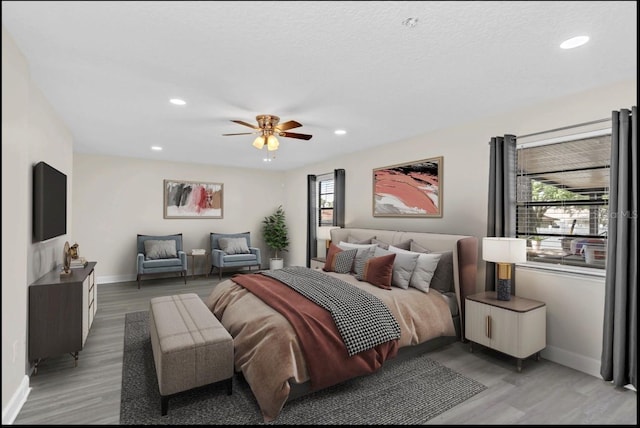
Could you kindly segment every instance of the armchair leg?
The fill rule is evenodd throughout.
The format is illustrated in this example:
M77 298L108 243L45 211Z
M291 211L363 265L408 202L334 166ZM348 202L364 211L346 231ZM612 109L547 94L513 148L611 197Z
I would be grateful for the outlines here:
M218 267L219 273L219 280L223 279L222 278L222 271L221 267Z
M184 271L182 271L181 274L184 278L184 282L186 286L187 280L187 274L186 270Z
M140 274L137 275L138 289L140 289Z

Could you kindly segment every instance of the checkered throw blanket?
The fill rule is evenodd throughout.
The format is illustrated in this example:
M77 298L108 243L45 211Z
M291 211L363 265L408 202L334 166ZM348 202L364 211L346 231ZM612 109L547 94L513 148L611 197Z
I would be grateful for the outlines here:
M280 281L330 312L350 356L374 347L382 343L400 338L400 327L396 319L383 302L376 297L342 280L305 267L298 266L263 272L262 274Z

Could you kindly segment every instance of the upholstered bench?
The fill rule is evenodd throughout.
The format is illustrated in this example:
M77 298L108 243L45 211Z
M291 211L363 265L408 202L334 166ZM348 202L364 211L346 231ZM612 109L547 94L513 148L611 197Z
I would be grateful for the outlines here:
M149 328L160 395L162 416L167 414L169 396L194 388L222 381L227 382L227 393L232 394L232 380L234 372L234 355L233 340L231 336L207 307L197 294L185 294L152 298L150 303L149 318Z

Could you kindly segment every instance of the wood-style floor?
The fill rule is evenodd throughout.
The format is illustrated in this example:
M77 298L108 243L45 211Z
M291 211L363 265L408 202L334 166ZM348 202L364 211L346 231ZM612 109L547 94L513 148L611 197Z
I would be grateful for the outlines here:
M512 358L487 349L474 348L474 353L470 353L468 345L458 342L429 354L432 358L457 371L486 385L488 389L431 420L431 424L637 424L637 393L623 388L616 388L600 379L545 360L525 360L521 374L517 372ZM186 286L180 278L149 279L144 281L139 291L135 282L98 285L98 311L84 349L80 353L78 366L74 368L72 356L66 355L42 361L37 375L30 377L31 392L14 424L119 424L122 361L123 357L124 317L126 313L147 310L151 297L191 292L205 298L218 282L217 278L189 278ZM419 404L419 397L408 398L407 411Z

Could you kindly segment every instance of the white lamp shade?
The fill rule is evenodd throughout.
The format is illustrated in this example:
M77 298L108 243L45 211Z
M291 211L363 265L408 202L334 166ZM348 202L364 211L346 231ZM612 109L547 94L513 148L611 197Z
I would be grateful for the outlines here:
M513 263L524 262L527 260L526 247L526 240L524 239L503 237L484 237L482 243L482 249L483 259L486 261L500 263Z
M331 239L331 230L335 229L339 229L339 227L333 226L321 226L317 228L317 239L320 240L330 241Z

